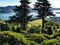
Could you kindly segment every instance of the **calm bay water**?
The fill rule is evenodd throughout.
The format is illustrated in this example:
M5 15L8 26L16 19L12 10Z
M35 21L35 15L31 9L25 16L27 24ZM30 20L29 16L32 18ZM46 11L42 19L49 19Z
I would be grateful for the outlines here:
M11 13L0 13L0 19L5 20L9 20L10 16L12 16L16 14L13 12L9 12ZM28 15L35 15L33 17L37 15L37 12L35 12L31 11L33 12Z
M13 12L9 12L11 13L0 13L0 19L4 20L8 20L10 17L11 16L15 15L15 13ZM56 16L59 17L60 17L60 14L56 14L56 12L60 12L60 10L57 11L55 10L53 11ZM31 11L33 13L30 13L31 16L32 14L34 18L37 14L37 12Z
M4 20L8 20L10 17L11 16L12 16L16 13L11 12L9 13L0 13L0 19Z

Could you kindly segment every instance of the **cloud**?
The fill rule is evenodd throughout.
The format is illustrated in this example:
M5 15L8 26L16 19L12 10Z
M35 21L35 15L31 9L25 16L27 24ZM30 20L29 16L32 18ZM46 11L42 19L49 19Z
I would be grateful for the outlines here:
M20 4L19 0L17 2L16 0L11 2L11 0L9 1L5 2L7 1L3 2L5 1L0 2L0 6L4 6L13 5L11 6L16 5L20 5ZM48 0L51 5L51 7L56 7L54 8L60 7L59 4L60 6L60 0L56 1L58 0ZM29 0L32 2L30 5L32 8L35 1L36 3L36 0Z
M52 7L56 8L60 8L59 4L60 6L60 0L49 0L49 2L50 2Z
M10 5L12 6L17 5L21 5L17 3L8 3L2 2L1 4L0 2L0 6L4 7L5 6L9 6L7 5L11 6Z

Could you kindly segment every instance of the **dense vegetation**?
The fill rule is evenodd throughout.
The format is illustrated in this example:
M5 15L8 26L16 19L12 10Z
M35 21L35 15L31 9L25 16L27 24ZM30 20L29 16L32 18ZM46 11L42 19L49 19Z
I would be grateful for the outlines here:
M45 20L47 21L45 21L45 25L44 29L45 29L44 33L41 33L42 28L41 30L41 24L40 25L36 22L38 21L39 23L39 20L40 20L41 23L42 21L40 19L37 20L35 20L28 23L28 26L26 31L22 30L21 29L19 24L19 26L15 23L11 24L13 23L8 23L4 21L0 21L0 28L1 26L0 31L1 31L0 34L0 45L52 45L50 44L55 45L60 45L60 24L59 23L57 24L58 23L54 24L53 22ZM33 24L36 23L36 25Z
M28 10L29 5L27 4L31 3L27 0L21 0L20 3L21 1L21 5L20 6L16 6L16 9L13 10L16 12L16 15L11 17L10 20L6 21L4 20L0 20L0 45L60 45L60 23L55 23L48 20L45 20L46 15L50 15L53 13L49 11L51 10L49 9L50 5L47 0L46 1L44 0L38 0L37 5L38 3L38 9L39 7L38 11L37 9L39 16L42 16L42 19L40 19L40 17L34 20L33 19L31 20L30 21L31 17L32 16L28 16L29 12L29 8ZM43 10L40 10L40 7L40 6L44 6L41 8ZM42 5L40 4L43 3ZM41 1L43 2L40 2ZM44 7L46 8L43 8ZM50 13L47 13L48 12Z
M37 17L40 19L42 19L42 33L44 30L44 22L46 17L49 16L53 16L53 14L51 10L50 11L51 6L49 5L51 5L48 0L37 0L37 2L36 2L34 7L36 11L37 9L38 13Z

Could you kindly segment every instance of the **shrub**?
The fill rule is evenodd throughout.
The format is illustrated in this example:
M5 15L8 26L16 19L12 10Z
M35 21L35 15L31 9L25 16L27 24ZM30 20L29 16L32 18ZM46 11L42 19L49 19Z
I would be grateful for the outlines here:
M60 45L60 44L59 44L60 42L59 42L55 39L50 39L52 40L45 40L40 44L42 45Z
M28 33L40 33L41 31L40 27L42 26L32 26L28 31Z
M43 34L45 38L46 37L48 39L58 39L59 41L60 36L59 32L58 34L49 35L47 34Z
M0 23L1 31L8 31L9 29L8 23Z
M60 38L60 33L56 34L54 34L52 38L54 39L59 38Z
M55 24L57 28L58 30L59 28L59 24Z
M17 27L16 30L14 26L12 26L12 31L14 32L21 33L21 31L22 31L20 27Z
M52 29L50 25L46 25L45 28L45 33L51 35L53 33Z
M23 38L25 37L21 34L15 32L7 31L3 31L5 32L0 32L0 44L4 44L5 42L5 44L9 43L9 45L28 45L33 44L35 43L31 43L27 38Z
M12 31L15 32L16 30L14 26L12 26Z
M21 33L21 31L22 31L20 27L17 27L16 31L14 32Z
M42 35L38 34L30 34L26 36L28 37L27 38L32 41L34 41L38 43L41 43L42 41L48 39L46 38Z
M57 33L60 33L60 29L57 29Z
M42 35L48 39L52 39L52 35L44 34Z
M48 20L46 20L45 23L45 25L48 25L53 26L54 24L54 23Z

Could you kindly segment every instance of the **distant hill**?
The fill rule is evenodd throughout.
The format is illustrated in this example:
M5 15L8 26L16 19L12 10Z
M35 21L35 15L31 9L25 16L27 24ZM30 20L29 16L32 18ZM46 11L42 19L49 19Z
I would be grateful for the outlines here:
M4 7L0 7L0 13L7 13L12 12L12 10L16 7L14 6L8 6Z
M59 23L58 22L60 23L60 17L50 17L49 20L55 23Z
M51 8L51 10L60 10L60 8Z
M12 12L12 10L16 7L14 6L8 6L4 7L0 7L0 13L7 13ZM32 8L28 8L30 9L30 12L35 13L36 13L36 10L32 10ZM60 10L60 8L51 8L51 10Z
M16 6L7 6L5 7L0 7L0 13L7 13L12 12L15 7ZM29 11L33 13L37 11L36 10L32 10L32 8L28 8L31 10Z

